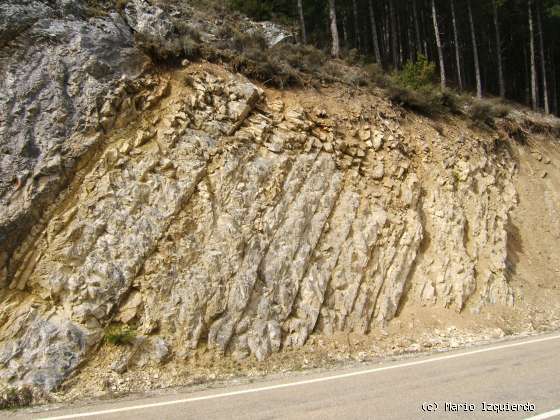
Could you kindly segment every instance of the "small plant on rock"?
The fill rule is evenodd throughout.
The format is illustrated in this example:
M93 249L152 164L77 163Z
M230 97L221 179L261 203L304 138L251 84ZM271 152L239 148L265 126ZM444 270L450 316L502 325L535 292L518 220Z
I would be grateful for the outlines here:
M105 334L105 341L111 344L116 345L127 345L132 343L136 338L136 332L127 325L111 325L106 329Z

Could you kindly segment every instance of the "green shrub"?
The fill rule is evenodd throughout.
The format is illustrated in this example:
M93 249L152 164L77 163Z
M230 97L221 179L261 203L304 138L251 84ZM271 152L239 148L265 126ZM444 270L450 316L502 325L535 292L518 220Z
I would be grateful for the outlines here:
M106 342L115 345L126 345L130 344L135 340L136 336L136 332L127 325L111 325L106 329L104 338Z
M430 85L434 82L436 69L435 63L431 63L424 55L419 54L416 62L408 61L405 64L403 69L398 73L397 78L398 81L402 86L416 90L426 86Z
M391 101L410 110L426 115L431 116L448 111L455 113L461 113L461 101L458 95L447 89L443 90L434 85L436 67L434 63L429 62L427 58L420 54L416 62L408 61L400 72L394 73L391 77L387 77L379 66L371 64L366 67L371 78L377 84L386 87L386 91Z
M0 410L13 409L25 407L30 406L33 401L33 393L30 387L23 387L21 388L9 388L0 392Z

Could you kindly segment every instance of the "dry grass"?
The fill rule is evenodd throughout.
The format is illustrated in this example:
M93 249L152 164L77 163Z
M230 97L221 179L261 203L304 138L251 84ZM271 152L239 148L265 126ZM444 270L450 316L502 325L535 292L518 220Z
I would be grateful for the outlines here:
M511 110L509 106L497 99L474 99L469 105L467 109L467 115L475 124L485 126L494 127L496 117L497 118L503 118L507 116Z
M31 405L33 401L33 393L30 387L22 387L20 388L9 388L5 390L0 393L0 410L6 410L27 407Z

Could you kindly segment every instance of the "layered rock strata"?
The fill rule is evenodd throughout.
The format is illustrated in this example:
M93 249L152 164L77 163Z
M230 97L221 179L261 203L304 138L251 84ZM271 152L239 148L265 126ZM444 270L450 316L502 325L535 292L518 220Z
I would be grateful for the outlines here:
M117 116L94 162L78 170L69 189L53 207L48 221L22 253L20 262L1 292L0 365L3 382L11 384L29 383L52 390L93 353L110 322L134 326L148 352L186 359L202 345L241 359L253 354L258 360L287 347L304 345L310 334L349 331L365 333L393 319L405 301L463 309L467 303L477 310L486 303L513 304L513 296L506 275L506 224L516 196L511 181L515 169L507 150L492 142L467 145L465 155L430 128L412 135L402 128L399 115L381 100L373 104L364 99L356 111L331 109L270 95L246 80L209 65L193 65L180 73L143 82L152 88L141 113L132 123L122 124ZM492 144L491 154L483 149Z

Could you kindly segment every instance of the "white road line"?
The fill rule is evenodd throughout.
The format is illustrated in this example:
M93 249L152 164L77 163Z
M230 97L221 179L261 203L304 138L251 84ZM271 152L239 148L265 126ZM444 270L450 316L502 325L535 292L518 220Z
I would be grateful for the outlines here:
M136 410L182 404L227 397L249 394L268 391L335 380L370 374L390 370L426 364L468 356L494 351L522 346L537 343L560 339L560 335L501 345L465 352L450 354L433 358L403 363L401 364L369 369L360 371L288 383L243 390L235 391L177 400L154 403L84 413L42 418L38 420L58 420L80 418L104 415ZM532 419L546 418L537 416Z
M551 418L556 416L560 416L560 408L547 412L528 418L524 419L527 420L542 420Z

